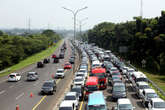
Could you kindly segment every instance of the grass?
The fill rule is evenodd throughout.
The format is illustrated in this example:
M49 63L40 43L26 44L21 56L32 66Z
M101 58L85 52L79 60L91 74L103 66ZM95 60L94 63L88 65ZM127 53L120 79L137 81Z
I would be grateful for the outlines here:
M49 49L44 50L39 53L37 53L23 60L17 64L14 65L6 69L7 70L9 71L1 73L0 72L0 77L5 76L11 73L12 72L17 71L15 70L19 70L26 67L39 61L49 56L54 53L54 52L59 45L60 45L62 41L59 41L56 45L48 48Z

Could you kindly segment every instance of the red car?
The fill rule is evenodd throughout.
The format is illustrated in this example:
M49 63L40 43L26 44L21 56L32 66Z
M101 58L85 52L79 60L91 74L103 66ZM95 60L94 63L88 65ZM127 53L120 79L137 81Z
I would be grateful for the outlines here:
M56 55L54 54L53 53L52 58L56 58Z
M64 65L64 69L71 69L72 67L73 66L69 63L67 63Z

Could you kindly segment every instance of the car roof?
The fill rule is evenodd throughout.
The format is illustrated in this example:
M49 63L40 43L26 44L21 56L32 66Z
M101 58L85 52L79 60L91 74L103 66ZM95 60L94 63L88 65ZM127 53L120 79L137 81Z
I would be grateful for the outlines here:
M8 75L15 75L19 73L17 73L11 73Z
M73 79L83 79L83 77L82 76L78 76Z
M122 83L114 83L113 87L114 85L114 87L117 86L125 86L125 84L121 82Z
M64 71L64 69L57 69L57 72L59 70L60 71Z
M118 104L131 104L131 103L130 99L126 98L120 98L122 99L118 99Z
M72 107L73 106L73 102L66 100L65 100L61 102L60 107Z
M150 99L154 102L165 102L163 99L159 98L152 98Z
M68 96L75 96L76 94L76 92L69 92L65 95Z
M147 84L149 83L145 82L141 81L143 82L137 82L137 84L142 85L149 85Z
M54 80L47 80L43 83L50 83L54 82Z
M98 105L96 104L105 105L106 104L104 98L103 92L101 91L98 91L94 92L90 94L89 95L88 105ZM93 101L93 99L94 99L94 100Z
M145 89L143 90L147 93L156 93L154 89Z

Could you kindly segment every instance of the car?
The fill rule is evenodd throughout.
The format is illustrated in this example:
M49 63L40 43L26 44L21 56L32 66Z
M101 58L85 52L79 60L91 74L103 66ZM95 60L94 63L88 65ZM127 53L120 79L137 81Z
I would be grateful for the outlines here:
M69 60L70 63L73 64L74 64L75 59L71 57Z
M52 58L56 58L57 57L55 53L54 55L53 53Z
M150 89L144 89L142 93L142 104L146 107L148 107L149 99L154 98L158 98L159 97L155 91L156 90Z
M127 96L126 88L124 83L114 83L112 90L112 100L115 101L120 98L126 98Z
M111 76L115 76L120 77L121 81L122 80L122 76L120 72L112 72Z
M109 72L109 73L111 76L113 72L119 72L119 71L116 67L112 67Z
M37 68L41 68L44 67L44 63L40 61L38 62L37 63Z
M54 80L48 80L46 81L45 81L41 89L41 94L54 94L55 91L56 93L56 81Z
M135 88L136 93L138 97L138 98L142 98L142 93L144 89L150 89L151 88L148 83L144 82L137 82Z
M55 56L57 57L53 59L54 64L55 63L59 63L59 57Z
M16 82L21 80L21 75L18 73L12 73L8 75L8 80L9 82L16 81Z
M64 69L57 69L57 71L55 75L55 78L64 78L65 76L65 74Z
M50 59L49 58L45 58L43 61L43 63L48 64L46 63L50 63Z
M130 100L131 99L125 98L120 98L122 99L118 99L117 104L117 106L112 108L112 110L132 110L136 108L132 105L132 104Z
M75 76L73 83L75 85L79 85L83 87L84 87L84 82L85 84L84 78L80 76L76 77Z
M65 69L71 69L72 67L72 65L68 62L69 63L65 63L64 68Z
M75 85L73 86L72 87L70 91L73 92L77 92L79 96L79 100L82 101L84 96L83 88L80 86Z
M59 58L62 59L64 58L64 52L62 52L59 54Z
M165 110L165 101L163 99L159 98L151 98L150 100L149 98L148 109L149 110Z
M35 81L39 79L38 74L37 72L28 72L27 75L27 81Z
M77 92L69 92L65 95L64 100L65 101L69 101L72 102L75 106L77 110L79 106L79 97Z
M84 74L86 79L88 75L88 70L86 69L79 69L78 74L79 72Z
M112 78L110 77L108 77L108 83L113 86L113 84L116 83L114 82L118 80L119 82L121 80L120 77L116 76L112 76Z
M62 101L59 107L59 110L76 110L76 108L73 102L64 100L65 101Z

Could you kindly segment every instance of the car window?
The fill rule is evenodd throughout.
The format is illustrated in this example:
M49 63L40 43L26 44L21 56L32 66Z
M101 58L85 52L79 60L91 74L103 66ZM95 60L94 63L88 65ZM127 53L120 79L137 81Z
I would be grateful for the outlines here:
M16 76L14 75L9 75L9 77L13 78L14 77Z
M125 91L125 86L114 86L113 89L113 91L117 91L115 92L120 91Z
M65 96L64 100L76 100L76 97L74 96Z
M155 102L154 104L154 108L165 108L165 102Z

